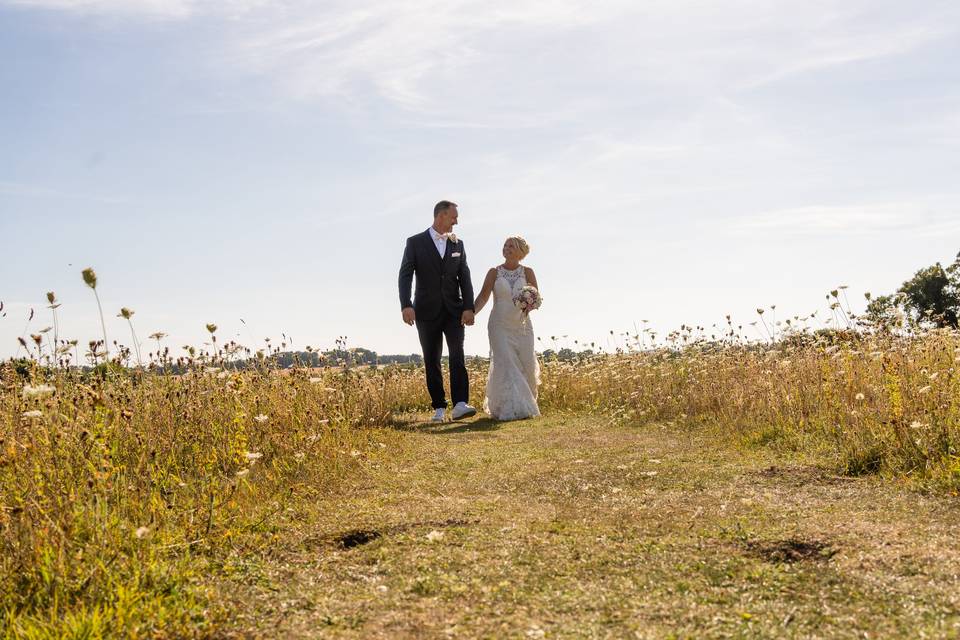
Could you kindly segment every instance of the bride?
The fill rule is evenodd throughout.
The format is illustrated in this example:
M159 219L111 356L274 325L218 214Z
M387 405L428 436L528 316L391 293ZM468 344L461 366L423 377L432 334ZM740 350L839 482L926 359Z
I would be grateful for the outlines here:
M540 416L537 400L539 379L539 364L535 355L533 329L529 317L514 304L513 300L523 287L529 285L539 289L533 270L520 264L529 252L528 243L521 237L510 237L505 241L502 252L505 260L503 264L488 271L482 288L475 302L475 311L478 315L493 293L494 305L488 321L488 331L490 346L490 367L483 410L497 420L509 420Z

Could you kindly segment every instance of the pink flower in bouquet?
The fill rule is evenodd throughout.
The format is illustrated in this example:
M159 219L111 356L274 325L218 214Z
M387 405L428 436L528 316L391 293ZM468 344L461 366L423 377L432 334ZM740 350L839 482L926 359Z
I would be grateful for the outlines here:
M514 303L525 315L531 311L539 308L542 304L542 298L538 290L534 286L526 285L513 298Z

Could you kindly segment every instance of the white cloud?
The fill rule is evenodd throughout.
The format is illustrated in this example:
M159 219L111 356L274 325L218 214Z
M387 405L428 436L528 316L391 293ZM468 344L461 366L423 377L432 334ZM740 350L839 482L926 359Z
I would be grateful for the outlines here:
M728 229L734 233L765 232L780 234L822 235L837 234L862 234L907 231L913 234L933 234L960 230L956 205L950 214L943 214L940 209L922 203L904 202L900 203L883 203L842 206L812 206L792 208L766 212L731 221Z
M221 0L214 2L207 2L200 0L0 0L0 6L4 5L23 8L64 11L79 14L103 15L153 18L177 20L185 19L198 14L212 13L229 16L237 16L267 4L270 0Z

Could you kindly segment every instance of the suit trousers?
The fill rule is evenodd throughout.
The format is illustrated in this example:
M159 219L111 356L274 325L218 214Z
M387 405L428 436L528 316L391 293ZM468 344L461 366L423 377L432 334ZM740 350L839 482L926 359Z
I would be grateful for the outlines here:
M446 338L449 356L450 384L451 395L454 406L460 402L469 402L469 382L465 365L464 346L464 328L459 317L455 317L445 309L436 319L424 321L417 317L416 324L423 353L427 385L433 408L443 408L447 407L442 377L441 363L443 338Z

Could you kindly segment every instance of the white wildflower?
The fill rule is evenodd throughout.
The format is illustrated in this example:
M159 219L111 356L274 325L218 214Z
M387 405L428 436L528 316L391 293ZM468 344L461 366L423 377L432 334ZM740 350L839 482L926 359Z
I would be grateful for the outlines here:
M302 462L305 458L305 453L301 452L297 452L294 456L295 460L299 462Z
M918 392L920 394L926 394L930 391L932 387L928 385L919 389Z
M215 367L209 366L211 367L205 367L204 371L207 373L216 373L220 371L220 367Z
M250 463L252 463L258 460L262 457L262 453L258 452L246 452L244 455L245 459Z
M217 379L223 379L228 378L230 374L226 371L221 372L216 375Z
M362 455L360 451L355 449L350 452L351 457L358 457L361 455Z
M236 476L238 477L242 477L246 476L249 472L249 468L245 468L236 472Z
M865 395L862 393L857 393L855 397L855 398L857 401L861 401L865 400Z
M25 385L22 390L22 397L25 399L29 397L43 397L54 393L56 389L52 386L44 384L34 386L30 385Z
M649 477L653 477L658 475L658 471L645 471L647 472L643 472L640 474Z
M426 539L431 542L435 542L443 539L444 533L437 530L433 530L426 535Z
M143 538L150 533L150 529L145 526L140 526L134 533L135 537L139 539Z
M38 418L43 416L42 411L38 410L32 410L28 411L24 411L21 415L26 418Z
M260 423L264 423L265 422L269 419L267 415L263 414L259 414L253 418L256 422Z
M310 377L308 381L312 384L317 384L323 381L321 377Z

